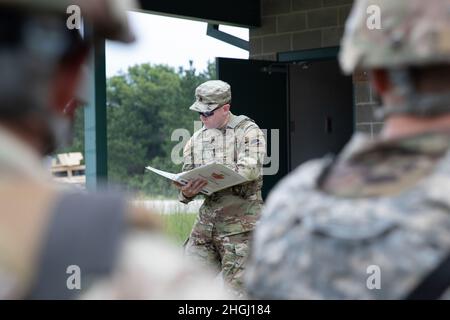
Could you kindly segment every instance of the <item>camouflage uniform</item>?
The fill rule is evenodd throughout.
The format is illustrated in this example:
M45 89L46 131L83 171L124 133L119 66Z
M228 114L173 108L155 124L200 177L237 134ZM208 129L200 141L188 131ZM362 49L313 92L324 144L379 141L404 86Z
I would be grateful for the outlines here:
M450 248L450 132L450 128L390 139L380 137L371 141L365 134L357 133L337 158L328 157L303 164L280 183L270 195L255 234L254 245L247 273L246 283L250 296L257 298L292 299L403 299L447 258ZM356 67L385 68L394 73L409 65L419 66L435 63L450 63L450 42L445 41L450 33L449 1L436 0L427 3L413 0L383 1L357 0L347 24L341 55L341 64L346 72L353 72ZM434 99L424 99L408 85L403 86L401 108L388 106L386 114L405 113L422 116L449 114L450 110L444 96ZM382 30L370 30L366 27L367 9L371 4L380 5L382 17ZM397 83L408 82L406 76ZM371 286L378 281L379 287ZM380 276L377 281L372 275Z
M265 141L263 133L252 120L244 116L236 116L230 113L230 118L226 127L221 129L209 129L203 128L195 132L184 148L184 159L183 172L202 165L213 162L225 164L248 179L249 182L219 191L210 196L206 196L186 246L186 253L204 263L215 267L218 271L222 270L223 277L238 293L242 293L242 281L249 248L249 242L253 228L259 217L263 203L261 195L262 179L262 166L265 153ZM220 89L225 84L220 81L212 81L200 86L196 94L210 84L213 89L206 87L207 94L218 85ZM180 191L180 201L187 203L193 199L187 199ZM222 103L229 101L231 97L226 96ZM212 109L216 106L209 104L208 108ZM194 103L193 110L197 110ZM229 89L226 84L225 91Z
M402 298L416 286L420 280L444 258L450 249L450 204L447 191L450 186L450 134L431 133L419 136L391 141L372 142L361 134L354 137L336 164L330 163L330 159L315 160L302 165L278 186L268 199L261 224L256 231L252 265L249 269L249 290L251 295L261 298L290 299L389 299ZM368 277L367 268L372 265L380 266L381 274L381 290L369 290L366 285Z

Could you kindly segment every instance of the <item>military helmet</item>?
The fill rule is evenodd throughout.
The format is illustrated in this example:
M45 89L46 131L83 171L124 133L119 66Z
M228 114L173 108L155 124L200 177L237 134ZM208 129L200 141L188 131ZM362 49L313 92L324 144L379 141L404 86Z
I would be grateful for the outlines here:
M341 45L340 62L342 68L345 73L349 74L359 67L364 69L387 68L410 66L422 66L431 64L450 63L450 0L356 0L346 24L344 35Z
M106 39L115 40L126 42L130 42L135 39L129 27L126 11L137 8L135 0L0 0L0 10L3 8L13 8L22 11L27 11L31 13L47 13L69 17L74 7L78 9L86 24L94 30L95 35Z
M48 153L58 146L64 146L70 141L74 111L79 103L87 103L82 86L71 101L56 100L52 92L56 72L61 65L79 67L87 55L88 50L105 39L131 42L134 38L128 24L127 10L136 8L134 0L0 0L0 67L3 75L0 79L0 120L15 123L19 120L30 116L42 122L48 130ZM84 81L78 81L79 72L75 70L71 76L78 86L85 84Z
M341 67L346 74L350 74L357 69L383 69L387 71L387 75L392 86L391 93L395 94L397 105L385 106L377 111L376 116L382 118L392 114L406 114L427 117L450 113L450 89L446 92L419 92L415 85L413 69L418 69L433 65L450 64L450 0L356 0L346 24L344 35L339 56Z

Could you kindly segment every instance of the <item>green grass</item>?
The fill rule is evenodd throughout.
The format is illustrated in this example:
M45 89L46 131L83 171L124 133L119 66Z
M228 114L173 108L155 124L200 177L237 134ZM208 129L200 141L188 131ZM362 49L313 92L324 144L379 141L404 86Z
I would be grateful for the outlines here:
M197 214L193 213L175 213L171 214L167 214L161 215L162 219L164 223L164 229L167 235L174 240L177 244L182 245L189 235L196 218Z

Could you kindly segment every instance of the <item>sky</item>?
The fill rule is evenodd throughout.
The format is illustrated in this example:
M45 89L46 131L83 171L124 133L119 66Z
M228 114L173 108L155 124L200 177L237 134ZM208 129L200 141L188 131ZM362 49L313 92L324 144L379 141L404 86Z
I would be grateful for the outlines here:
M107 41L106 46L106 71L107 77L113 76L121 71L125 72L129 66L142 63L165 64L177 68L181 66L189 68L189 60L193 60L195 69L200 72L206 69L208 61L214 61L215 57L223 57L248 59L249 55L247 51L213 38L206 35L207 23L203 22L135 12L128 13L131 26L137 38L135 43L128 45ZM220 26L219 30L235 35L245 40L249 39L249 29L225 26Z

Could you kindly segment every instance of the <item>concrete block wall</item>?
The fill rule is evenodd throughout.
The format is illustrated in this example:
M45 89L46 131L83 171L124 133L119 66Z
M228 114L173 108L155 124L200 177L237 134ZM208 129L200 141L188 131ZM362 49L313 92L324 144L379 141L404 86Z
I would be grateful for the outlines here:
M280 52L295 51L326 47L338 46L343 33L346 19L352 6L353 0L261 0L261 19L262 24L261 28L250 29L250 59L276 60L276 54ZM363 72L358 72L353 75L356 109L355 129L373 135L380 131L382 123L376 121L372 113L376 100L372 90L369 85L367 75Z
M370 85L368 72L364 71L358 71L353 74L354 95L356 108L355 111L355 131L364 132L369 134L373 137L379 133L382 127L383 123L374 117L375 110L379 107L381 103L374 90Z

